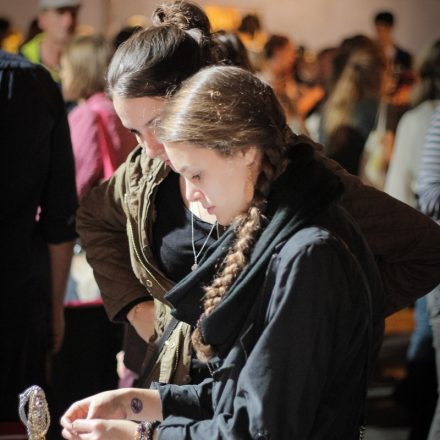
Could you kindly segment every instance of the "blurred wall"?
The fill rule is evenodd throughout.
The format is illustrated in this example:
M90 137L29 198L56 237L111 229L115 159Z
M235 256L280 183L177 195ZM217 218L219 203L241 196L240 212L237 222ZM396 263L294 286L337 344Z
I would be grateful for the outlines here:
M201 4L235 5L241 13L254 12L259 13L266 28L270 32L287 34L299 44L304 44L313 49L317 49L338 44L342 38L360 32L373 35L372 17L377 10L388 9L394 12L397 19L395 35L400 45L416 53L440 37L440 0L274 0L200 0ZM80 23L92 26L97 31L112 37L127 18L135 14L143 14L149 17L160 0L83 0L83 5L80 15ZM38 0L0 0L0 15L8 17L24 33L30 21L37 13Z
M30 22L37 16L39 0L0 0L0 16L3 16L9 19L16 28L23 33L26 33ZM107 26L108 16L108 0L83 0L83 5L79 16L80 23L86 23L101 31Z

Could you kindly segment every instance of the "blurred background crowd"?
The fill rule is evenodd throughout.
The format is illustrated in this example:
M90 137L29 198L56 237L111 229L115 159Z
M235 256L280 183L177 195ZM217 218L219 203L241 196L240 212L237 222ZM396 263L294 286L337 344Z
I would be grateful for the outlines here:
M303 133L323 145L325 153L364 181L417 208L419 169L426 134L440 100L440 3L436 0L426 0L418 5L427 19L425 33L421 24L414 22L414 39L406 33L400 42L399 35L400 18L404 18L407 30L411 28L411 11L390 7L390 1L381 9L362 8L364 27L354 30L350 18L356 2L322 2L309 2L309 12L296 36L295 26L289 27L288 17L281 19L278 27L275 15L260 7L209 5L205 7L227 62L247 68L272 85L283 106L291 128L297 133ZM147 10L156 6L139 2L137 14L126 17L124 2L129 10L134 2L58 0L43 0L39 2L8 2L0 0L0 48L7 52L19 54L30 61L45 67L62 92L67 113L75 167L76 195L79 200L95 185L109 176L135 146L135 139L121 124L105 94L105 72L115 49L134 33L149 25ZM63 343L59 347L52 367L55 413L61 413L71 401L117 385L115 357L122 345L122 330L108 321L80 247L76 242L73 263L64 302L67 324ZM426 301L422 299L416 305L416 325L408 354L408 374L413 376L399 392L400 401L429 407L421 412L428 421L418 421L422 434L414 434L413 439L426 437L436 400L434 358ZM271 3L270 8L295 16L295 4ZM335 29L335 21L330 25L332 3L340 18ZM409 384L416 381L423 397L416 398ZM333 33L326 44L327 22ZM316 36L310 44L305 37L311 33ZM89 284L81 288L87 277Z

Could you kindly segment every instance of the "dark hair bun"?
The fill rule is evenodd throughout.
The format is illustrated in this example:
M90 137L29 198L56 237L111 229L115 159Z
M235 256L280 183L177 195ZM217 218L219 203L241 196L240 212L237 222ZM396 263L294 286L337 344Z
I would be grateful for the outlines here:
M154 12L152 17L152 21L155 26L164 25L173 25L183 30L197 29L205 36L209 36L211 31L209 19L203 10L198 6L192 3L186 1L176 0L176 1L165 3L158 7Z

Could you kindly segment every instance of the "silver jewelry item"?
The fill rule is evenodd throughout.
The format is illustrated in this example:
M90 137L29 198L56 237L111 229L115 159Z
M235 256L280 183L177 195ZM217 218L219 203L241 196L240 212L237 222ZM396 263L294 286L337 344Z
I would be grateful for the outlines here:
M29 388L19 395L19 415L22 422L26 427L29 440L44 440L49 428L50 422L50 415L46 398L43 389L36 385L34 385ZM26 404L28 404L28 413L26 417L25 408Z
M218 238L218 230L217 221L213 224L211 229L206 239L198 253L197 254L195 249L194 234L194 215L192 211L191 212L191 227L192 243L192 247L194 259L194 263L191 267L191 271L197 270L198 266L198 259L201 255L205 247L208 242L211 235L215 228L217 227L217 240Z

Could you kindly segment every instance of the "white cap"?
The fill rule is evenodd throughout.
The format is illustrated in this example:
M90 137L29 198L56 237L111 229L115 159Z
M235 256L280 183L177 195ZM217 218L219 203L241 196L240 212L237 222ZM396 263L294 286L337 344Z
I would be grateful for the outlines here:
M41 10L48 9L54 9L68 7L76 7L80 6L81 2L81 0L40 0L39 6Z

